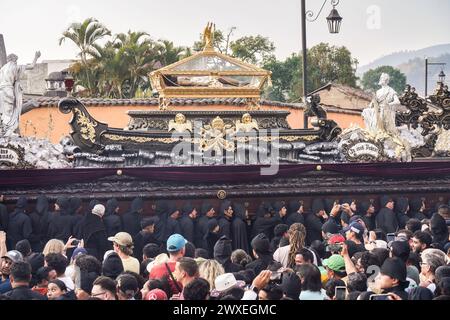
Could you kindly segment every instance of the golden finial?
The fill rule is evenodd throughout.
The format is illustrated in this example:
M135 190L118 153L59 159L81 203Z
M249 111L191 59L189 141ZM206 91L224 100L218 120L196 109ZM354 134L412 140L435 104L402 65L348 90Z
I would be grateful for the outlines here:
M204 30L203 34L203 38L204 46L203 51L214 51L213 42L214 38L215 24L211 22L208 22L208 23Z

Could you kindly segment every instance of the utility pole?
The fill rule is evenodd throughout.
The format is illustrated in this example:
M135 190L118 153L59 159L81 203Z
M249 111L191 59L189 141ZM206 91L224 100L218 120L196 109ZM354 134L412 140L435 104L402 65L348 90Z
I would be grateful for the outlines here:
M0 34L0 68L4 65L5 65L7 61L6 60L7 58L5 45L3 36L4 35Z

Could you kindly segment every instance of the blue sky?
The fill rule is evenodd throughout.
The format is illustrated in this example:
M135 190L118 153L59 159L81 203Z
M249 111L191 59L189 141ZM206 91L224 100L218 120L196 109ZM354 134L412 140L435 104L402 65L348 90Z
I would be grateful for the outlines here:
M41 0L37 1L15 0L0 0L0 32L4 35L8 53L13 52L19 54L19 63L27 63L31 61L35 50L41 50L43 59L59 59L74 58L77 52L75 47L69 43L58 46L58 39L71 21L92 17L97 18L115 33L137 30L146 31L155 39L163 38L171 40L178 45L192 45L208 21L214 21L219 29L227 29L233 26L237 27L235 37L259 34L269 37L275 44L277 57L283 58L301 49L300 8L300 0L157 0L68 0ZM341 0L337 8L343 19L341 31L338 35L329 35L325 19L332 7L328 0L317 22L307 23L308 46L323 42L347 46L355 57L360 61L360 65L366 64L379 57L396 51L420 49L428 46L450 42L450 0ZM307 8L317 12L323 0L307 0Z

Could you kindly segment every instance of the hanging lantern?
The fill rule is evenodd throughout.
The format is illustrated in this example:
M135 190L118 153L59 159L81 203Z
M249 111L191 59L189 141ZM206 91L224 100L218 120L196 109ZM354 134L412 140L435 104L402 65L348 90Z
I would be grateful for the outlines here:
M326 17L328 24L329 32L333 34L335 34L339 33L340 28L342 19L343 19L339 14L337 10L336 10L334 6L327 18Z

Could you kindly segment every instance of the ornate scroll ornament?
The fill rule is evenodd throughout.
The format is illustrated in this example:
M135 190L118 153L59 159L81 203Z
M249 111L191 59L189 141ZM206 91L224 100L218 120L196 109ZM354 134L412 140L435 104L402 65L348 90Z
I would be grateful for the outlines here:
M24 160L25 156L25 148L18 146L14 146L10 144L5 145L0 145L0 167L5 166L14 169L28 169L33 168L33 165Z
M159 110L163 111L168 110L168 109L170 105L170 99L162 97L159 97Z
M169 132L174 130L175 131L181 133L187 131L192 132L193 128L192 122L190 120L186 120L186 118L182 113L178 113L175 117L175 120L170 120L169 123L168 130Z
M224 121L218 116L212 120L210 125L205 125L201 130L201 136L199 149L204 152L212 150L216 152L216 155L222 155L224 150L229 151L233 151L235 148L234 140L235 132L235 128L230 125L225 125ZM227 138L233 139L233 141L228 141Z
M238 120L236 122L236 132L249 132L253 130L259 131L257 130L259 130L257 121L253 119L249 113L244 113L241 120L242 121Z
M248 98L246 99L247 103L247 110L251 110L249 111L256 110L260 110L260 103L259 98Z
M340 145L341 151L347 161L352 162L366 162L381 161L386 160L384 153L384 148L382 143L369 133L371 132L355 127L346 129L343 133L342 132Z
M405 112L396 112L396 119L395 117L396 126L400 126L406 124L410 128L417 129L419 125L419 119L424 113L428 111L428 106L425 100L418 97L418 95L415 91L415 88L407 85L403 94L399 99L402 105L409 109Z
M94 120L89 119L82 111L78 109L74 109L74 112L77 116L76 121L80 128L79 130L83 139L88 140L93 143L95 143L96 133L95 128L99 124Z

